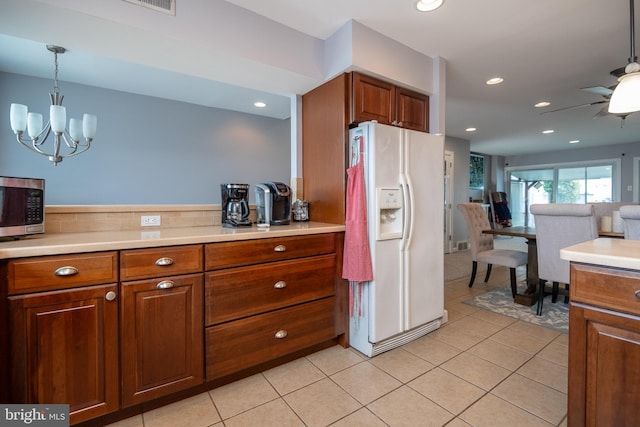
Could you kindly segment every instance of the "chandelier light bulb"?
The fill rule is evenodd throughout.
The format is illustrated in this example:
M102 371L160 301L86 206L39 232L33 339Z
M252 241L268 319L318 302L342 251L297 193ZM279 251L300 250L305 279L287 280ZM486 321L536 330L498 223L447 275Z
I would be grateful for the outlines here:
M12 103L10 109L10 119L11 127L14 133L17 134L24 131L26 128L27 123L28 107L22 104L18 104Z
M39 137L42 131L43 127L43 118L42 114L34 113L28 113L27 118L27 128L29 137L33 139Z

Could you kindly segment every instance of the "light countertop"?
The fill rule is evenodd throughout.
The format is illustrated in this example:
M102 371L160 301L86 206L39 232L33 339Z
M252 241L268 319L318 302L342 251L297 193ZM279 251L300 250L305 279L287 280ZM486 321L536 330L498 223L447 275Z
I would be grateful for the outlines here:
M615 238L599 238L586 242L581 243L560 250L560 257L565 260L591 264L622 268L640 270L640 240L631 240Z
M76 253L165 246L233 241L277 237L318 234L344 231L344 225L330 224L315 222L293 222L288 225L260 228L254 225L246 228L229 228L218 226L186 227L182 228L170 228L149 230L46 234L34 235L16 240L0 241L0 259L16 258L34 256Z

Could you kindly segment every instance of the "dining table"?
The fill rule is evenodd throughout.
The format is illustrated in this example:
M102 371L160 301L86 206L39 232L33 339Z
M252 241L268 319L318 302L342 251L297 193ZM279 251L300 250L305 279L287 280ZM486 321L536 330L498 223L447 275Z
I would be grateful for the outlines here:
M526 288L523 293L517 292L514 301L519 304L531 306L537 302L537 291L539 282L538 269L538 260L535 227L529 226L510 226L512 227L495 228L483 230L483 234L488 234L500 236L518 237L526 239L528 259L526 278ZM600 237L624 238L624 233L620 232L606 231L598 231Z

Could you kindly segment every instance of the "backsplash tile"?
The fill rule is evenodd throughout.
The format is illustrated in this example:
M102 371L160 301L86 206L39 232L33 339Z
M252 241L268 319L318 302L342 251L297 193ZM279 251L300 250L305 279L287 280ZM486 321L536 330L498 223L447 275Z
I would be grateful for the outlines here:
M221 225L221 205L88 205L86 206L45 206L45 232L49 234L62 233L103 231L153 230L157 229ZM141 227L141 216L160 215L161 219L161 226L155 227ZM255 221L255 206L251 206L251 213L250 218Z

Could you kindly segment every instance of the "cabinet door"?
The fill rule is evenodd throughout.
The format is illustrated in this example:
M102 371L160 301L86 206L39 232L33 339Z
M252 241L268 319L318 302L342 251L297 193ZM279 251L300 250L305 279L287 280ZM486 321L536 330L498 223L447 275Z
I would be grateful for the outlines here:
M129 406L162 396L203 383L204 358L203 341L203 274L193 274L167 278L122 283L121 314L121 337L122 406Z
M353 73L353 106L352 122L358 123L371 120L375 120L382 124L392 124L394 117L395 88L392 84L364 75L357 73Z
M395 118L398 126L419 131L429 132L429 96L403 88L396 87L395 110L396 111Z
M97 417L118 409L119 392L118 381L118 308L116 299L117 285L111 284L13 297L9 297L12 323L12 401L17 403L70 404L70 420L73 424Z
M619 315L607 310L594 308L581 304L572 303L570 311L569 360L568 426L621 426L636 425L640 417L640 331L640 317L623 314Z

